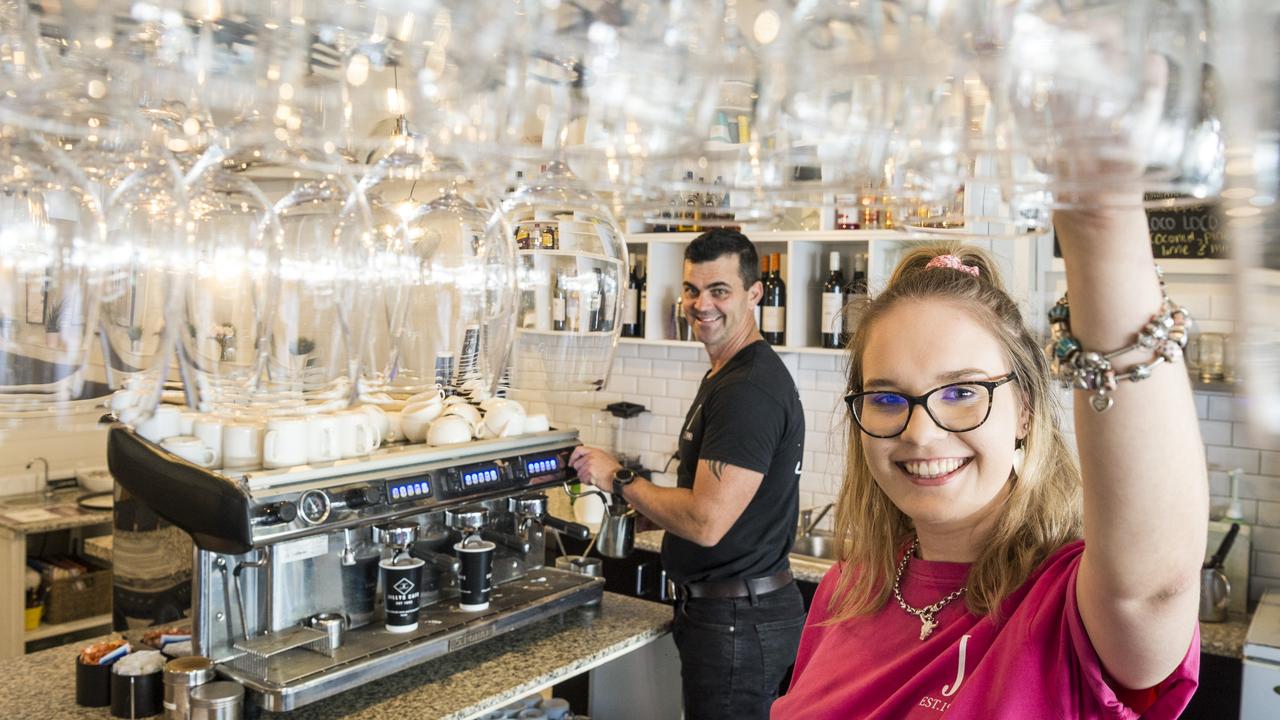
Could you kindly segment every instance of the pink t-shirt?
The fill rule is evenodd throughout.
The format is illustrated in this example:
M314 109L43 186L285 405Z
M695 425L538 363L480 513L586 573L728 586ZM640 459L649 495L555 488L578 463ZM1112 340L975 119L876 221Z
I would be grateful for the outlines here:
M1120 699L1142 694L1112 688L1078 613L1074 582L1085 545L1077 540L1054 552L1004 604L1005 622L998 626L989 618L968 614L961 597L944 607L936 619L938 625L926 640L920 641L921 621L901 609L892 597L879 612L834 625L819 626L829 615L828 606L842 567L836 564L825 576L816 593L801 641L790 688L772 707L771 720L866 718L948 720L1095 718L1177 718L1198 686L1199 638L1198 628L1186 656L1172 674L1144 697L1137 711ZM969 564L910 560L901 591L907 603L919 609L942 598L962 584Z

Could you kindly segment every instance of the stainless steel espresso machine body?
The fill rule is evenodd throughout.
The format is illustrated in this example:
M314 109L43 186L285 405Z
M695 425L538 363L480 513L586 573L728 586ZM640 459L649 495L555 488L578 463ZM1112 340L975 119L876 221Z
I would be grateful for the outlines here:
M195 651L217 661L220 673L245 685L252 700L271 710L288 710L601 598L602 580L543 566L547 526L585 538L587 528L547 517L544 489L558 485L573 474L566 461L578 443L576 431L553 431L442 448L419 446L387 447L370 456L322 466L256 471L232 479L188 464L121 427L113 428L107 451L114 475L159 514L190 533L195 541L193 623ZM422 561L417 629L392 633L384 624L380 562L407 555ZM453 545L472 533L493 544L492 593L487 611L463 612L458 603L459 564Z

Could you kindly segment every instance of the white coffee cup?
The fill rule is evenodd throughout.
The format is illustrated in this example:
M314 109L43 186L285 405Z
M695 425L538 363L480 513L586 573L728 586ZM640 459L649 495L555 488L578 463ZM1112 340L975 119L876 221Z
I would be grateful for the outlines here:
M211 467L219 467L222 463L222 446L224 421L218 417L206 415L200 415L193 424L192 434L206 447L213 453Z
M154 443L158 443L167 438L181 434L181 411L178 406L162 404L156 407L151 417L136 426L136 432L141 436Z
M447 415L439 418L432 422L427 433L426 443L435 446L457 444L469 442L472 438L473 427L469 421L464 417L456 415Z
M362 405L358 409L366 414L377 437L379 446L390 441L390 422L388 418L388 413L382 408L376 405Z
M367 455L378 447L380 439L368 415L359 409L350 409L333 414L338 420L338 445L341 456L345 458Z
M307 462L313 464L334 462L342 457L339 439L341 422L334 414L320 414L312 416L307 419L307 432L308 436L307 453Z
M309 436L307 419L300 417L276 417L266 421L263 439L262 459L264 467L271 468L291 467L306 464L308 460L308 446Z
M417 393L409 397L405 401L406 405L415 402L433 400L443 400L443 390L437 385L431 389Z
M517 404L509 403L495 407L484 414L483 425L490 434L495 437L510 437L524 433L525 416L522 408Z
M548 417L544 414L526 415L523 424L522 432L526 434L532 433L549 431L550 427Z
M179 413L180 435L193 435L194 423L199 416L199 413L192 411L183 411Z
M385 413L388 427L385 439L386 442L399 442L405 439L402 429L400 410L387 410Z
M227 470L245 470L256 469L262 466L262 443L263 427L259 421L245 419L226 423L223 428L222 453L223 468Z
M609 498L603 494L592 493L572 499L572 508L575 521L581 524L588 525L594 528L599 526L604 517L606 506L609 502Z
M400 412L400 429L405 438L410 442L418 443L425 440L428 426L443 413L443 405L438 395L435 397L411 402L405 405Z
M470 423L473 433L479 430L483 420L481 412L474 406L467 404L453 404L448 406L444 409L443 416L459 416L465 419Z
M189 435L175 435L162 440L160 445L172 454L176 455L193 464L203 467L212 467L214 460L214 452L206 447L199 438Z

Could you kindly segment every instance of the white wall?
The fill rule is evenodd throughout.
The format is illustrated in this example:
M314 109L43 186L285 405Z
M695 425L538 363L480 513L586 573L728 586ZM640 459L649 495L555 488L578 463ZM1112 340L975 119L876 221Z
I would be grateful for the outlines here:
M645 468L662 468L675 449L678 433L701 378L710 366L701 347L670 347L622 343L605 392L526 396L522 398L537 411L546 412L558 423L580 428L586 443L612 448L614 439L612 419L603 406L621 400L640 403L651 411L627 422L621 450L639 454ZM1254 523L1250 591L1251 600L1256 600L1267 587L1280 587L1280 443L1251 440L1236 399L1229 394L1197 391L1195 401L1210 468L1210 487L1215 516L1225 509L1230 491L1226 471L1237 466L1245 471L1241 492L1246 522ZM841 401L845 386L845 361L842 356L783 354L783 359L796 382L805 412L807 431L801 485L801 508L812 507L834 501L842 481L847 434ZM1064 392L1064 417L1070 420L1069 399ZM1214 329L1231 330L1220 319ZM673 475L662 480L674 484Z

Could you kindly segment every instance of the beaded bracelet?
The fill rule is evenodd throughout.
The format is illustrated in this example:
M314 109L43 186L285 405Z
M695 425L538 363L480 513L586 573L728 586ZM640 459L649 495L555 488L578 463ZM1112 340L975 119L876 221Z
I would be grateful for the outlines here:
M1188 309L1175 304L1169 299L1161 269L1157 265L1155 269L1162 296L1161 309L1139 330L1135 343L1109 353L1086 351L1071 333L1069 304L1066 293L1049 311L1052 339L1045 350L1050 362L1051 373L1064 386L1094 392L1089 402L1096 412L1104 412L1113 406L1112 394L1121 380L1136 382L1149 378L1153 368L1164 362L1174 363L1181 357L1188 340L1188 331L1193 321ZM1137 363L1126 371L1118 373L1112 366L1111 359L1137 349L1153 350L1153 358L1145 363Z

